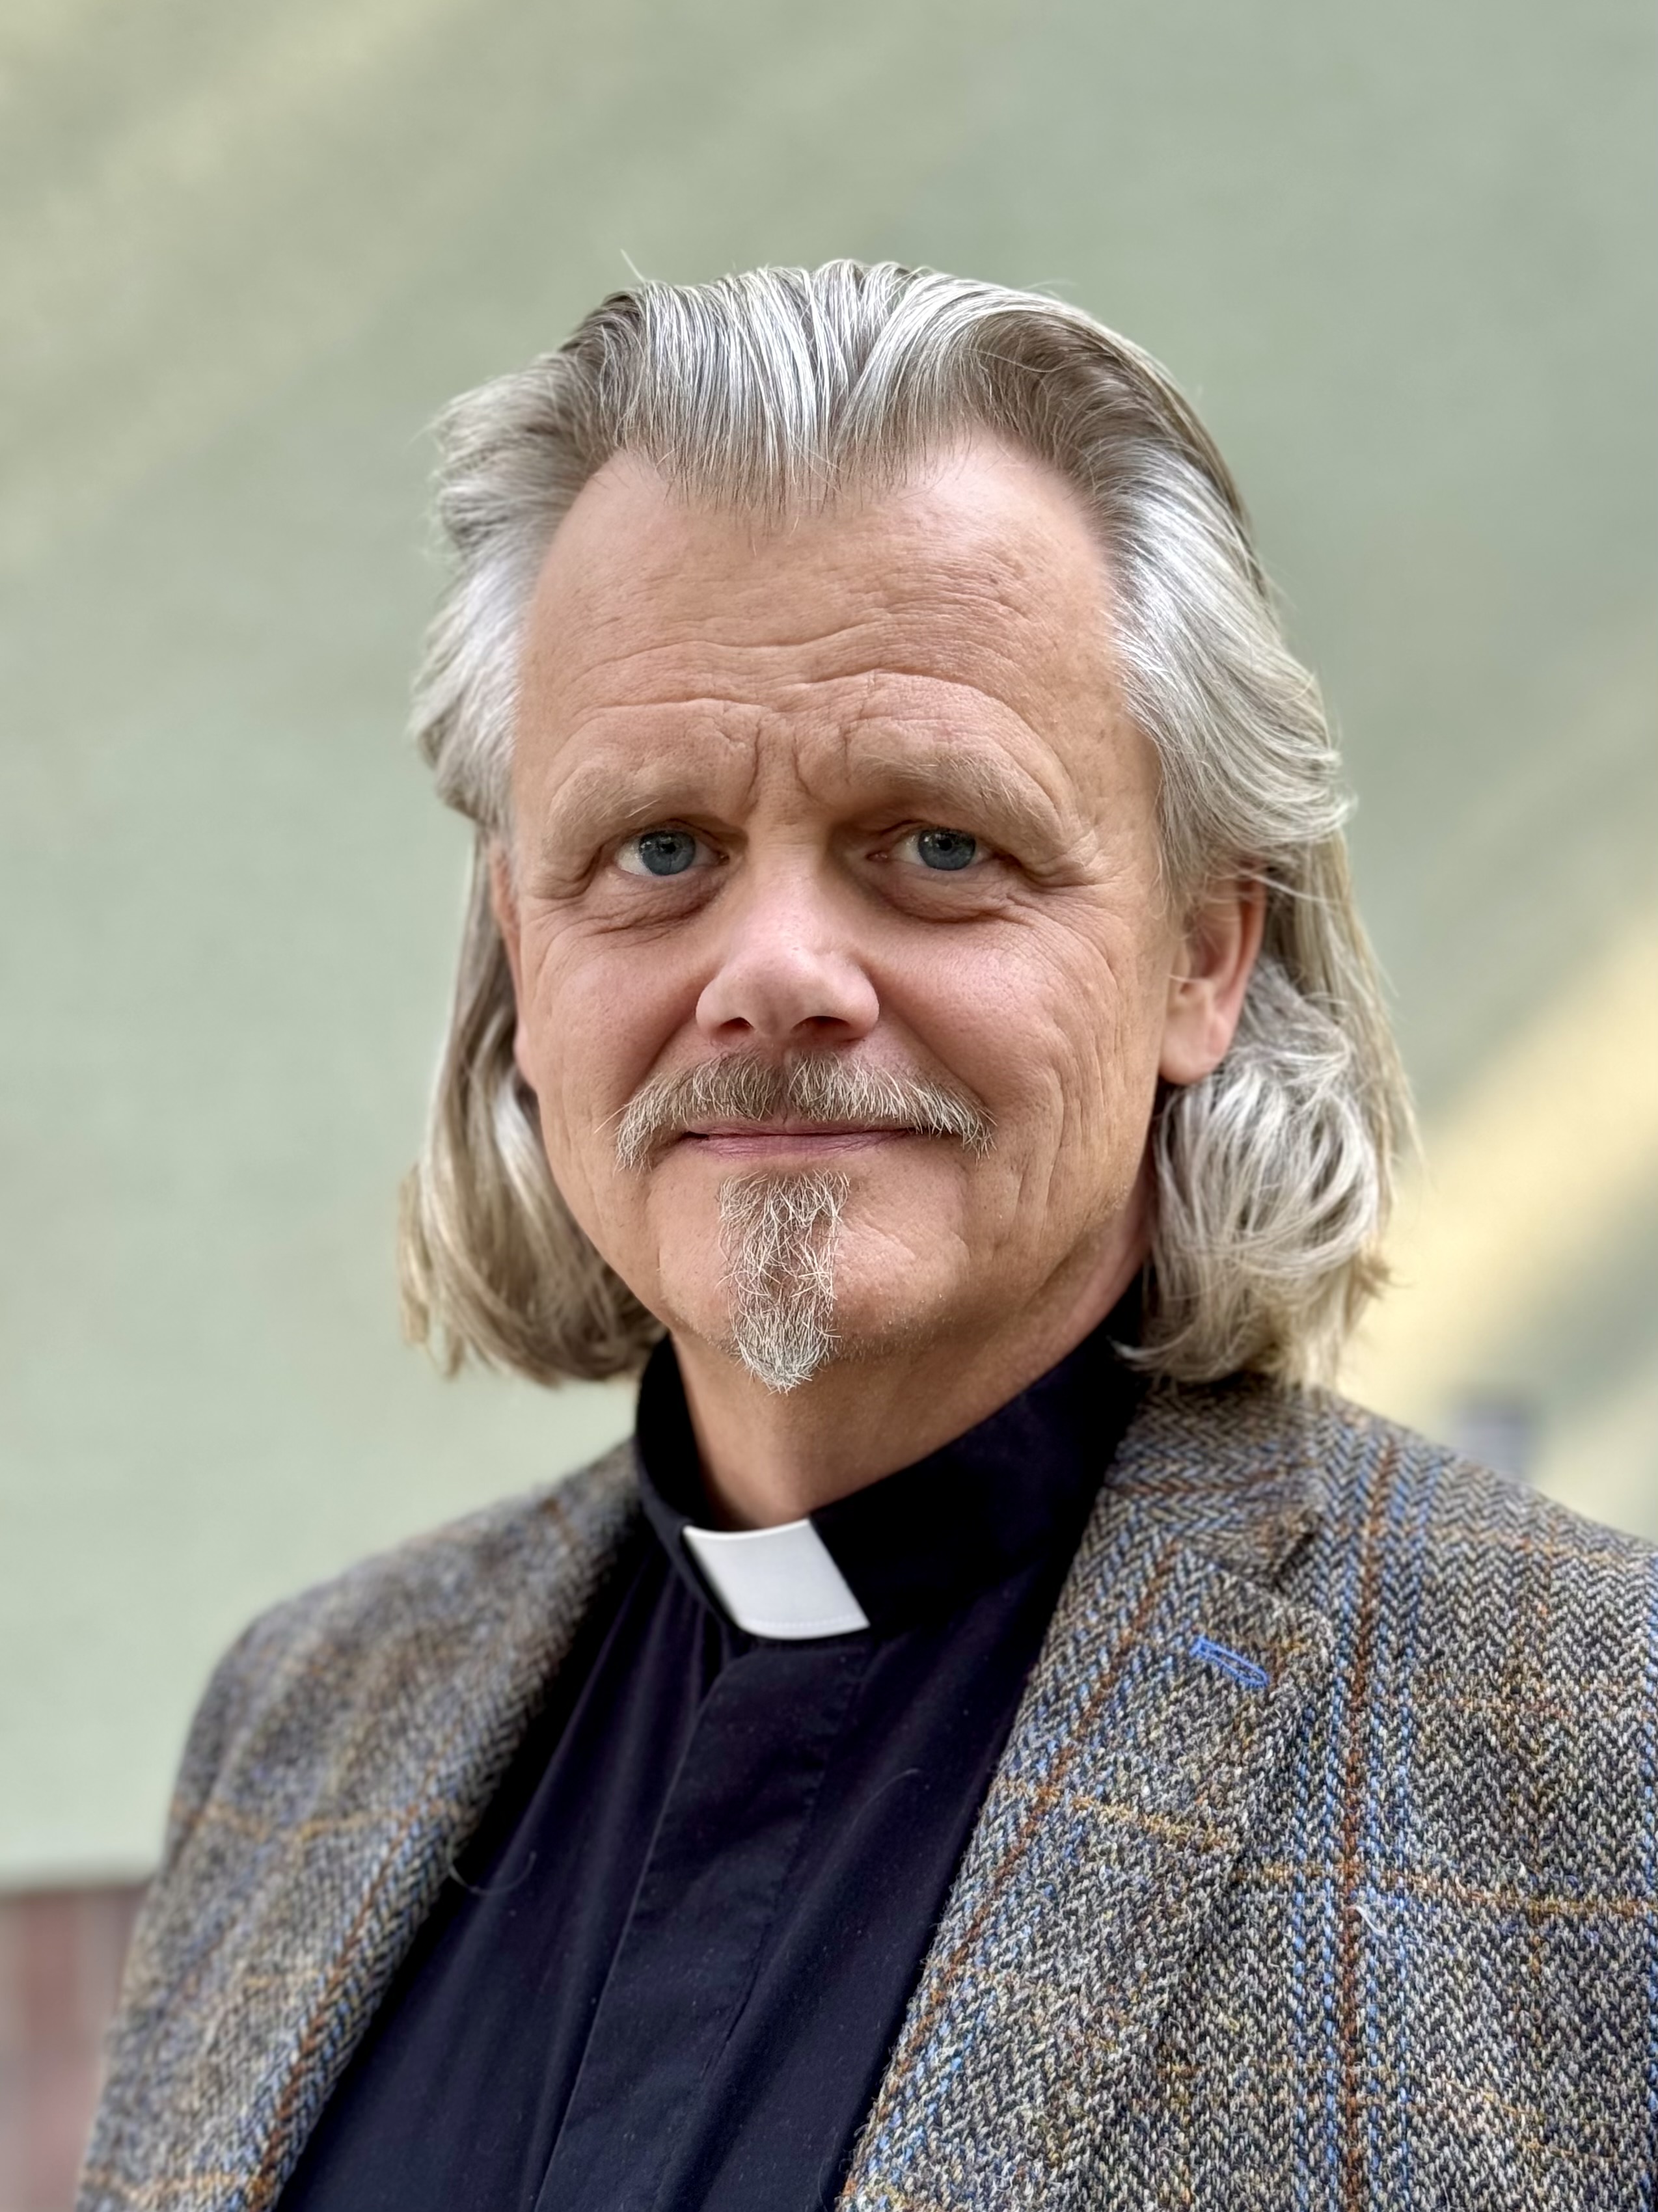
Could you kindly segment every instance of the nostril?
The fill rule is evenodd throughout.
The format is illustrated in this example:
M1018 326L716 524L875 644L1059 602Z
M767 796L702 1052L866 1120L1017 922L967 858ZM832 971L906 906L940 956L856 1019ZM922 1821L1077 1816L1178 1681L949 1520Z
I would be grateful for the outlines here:
M792 1039L830 1040L865 1035L878 1019L878 1000L870 978L850 947L813 945L789 933L749 929L728 948L728 957L707 980L699 997L696 1018L704 1035L728 1040L750 1039L782 1046Z

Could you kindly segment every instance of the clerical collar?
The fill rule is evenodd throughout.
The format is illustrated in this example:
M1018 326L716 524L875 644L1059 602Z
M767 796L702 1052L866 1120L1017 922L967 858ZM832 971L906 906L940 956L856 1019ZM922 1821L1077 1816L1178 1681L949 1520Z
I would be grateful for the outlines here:
M723 1532L713 1525L676 1360L666 1340L653 1352L642 1384L636 1435L645 1512L674 1567L698 1595L749 1634L785 1641L865 1632L892 1633L932 1613L950 1610L1057 1547L1074 1547L1097 1489L1141 1395L1142 1382L1113 1347L1138 1335L1137 1287L1064 1360L977 1426L932 1454L791 1524L755 1531Z

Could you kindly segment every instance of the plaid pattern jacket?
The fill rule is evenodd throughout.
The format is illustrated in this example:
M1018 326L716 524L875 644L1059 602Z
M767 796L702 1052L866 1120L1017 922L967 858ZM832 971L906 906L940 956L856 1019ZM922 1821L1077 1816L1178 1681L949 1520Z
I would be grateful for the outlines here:
M1150 1395L1101 1493L936 1936L840 2201L851 2212L1066 2212L1066 2208L1631 2208L1652 2204L1657 2103L1658 1556L1338 1401L1240 1382ZM460 1846L489 1797L637 1507L626 1447L546 1493L495 1508L357 1569L258 1621L218 1668L191 1735L160 1874L138 1931L79 2199L80 2212L265 2212Z

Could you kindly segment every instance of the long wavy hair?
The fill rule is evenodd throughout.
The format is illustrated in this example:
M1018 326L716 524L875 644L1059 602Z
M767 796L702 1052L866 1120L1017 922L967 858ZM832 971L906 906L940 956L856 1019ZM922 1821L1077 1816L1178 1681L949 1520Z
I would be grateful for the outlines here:
M436 513L453 562L418 678L412 727L442 799L477 824L477 846L452 1015L423 1152L405 1185L400 1257L405 1325L451 1369L469 1354L546 1382L636 1370L661 1329L596 1251L564 1204L546 1164L533 1100L514 1067L512 981L486 894L489 853L505 831L522 623L550 536L586 481L618 451L640 454L689 498L777 514L822 505L847 486L880 488L976 428L1010 441L1055 467L1084 499L1115 580L1115 665L1128 712L1156 750L1165 881L1184 900L1216 876L1250 871L1265 886L1265 937L1230 1050L1206 1079L1159 1092L1151 1133L1156 1194L1139 1358L1156 1373L1197 1381L1250 1369L1297 1381L1324 1376L1381 1273L1378 1248L1411 1114L1371 956L1352 898L1342 828L1348 804L1315 681L1288 650L1233 478L1195 413L1156 362L1076 309L1047 298L902 266L834 262L814 270L767 268L693 287L645 283L607 300L559 349L455 401L441 419Z

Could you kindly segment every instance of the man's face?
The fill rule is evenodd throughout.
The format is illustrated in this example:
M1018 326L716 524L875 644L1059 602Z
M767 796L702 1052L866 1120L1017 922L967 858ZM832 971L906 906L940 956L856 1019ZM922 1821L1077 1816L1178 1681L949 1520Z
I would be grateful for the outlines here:
M537 1097L551 1170L577 1219L616 1272L683 1343L728 1346L732 1295L721 1200L737 1183L832 1174L845 1192L834 1258L834 1334L855 1357L911 1342L987 1340L1009 1317L1076 1304L1144 1245L1144 1149L1183 936L1160 881L1155 757L1120 712L1111 664L1111 579L1088 520L1058 475L986 438L894 491L780 526L685 502L629 456L611 462L583 490L552 542L531 609L513 779L512 868L497 867L497 902L519 993L518 1060ZM780 1066L802 1054L933 1082L989 1116L991 1143L869 1125L827 1131L775 1113L760 1127L717 1113L667 1130L635 1165L618 1158L618 1120L646 1083L735 1054Z

